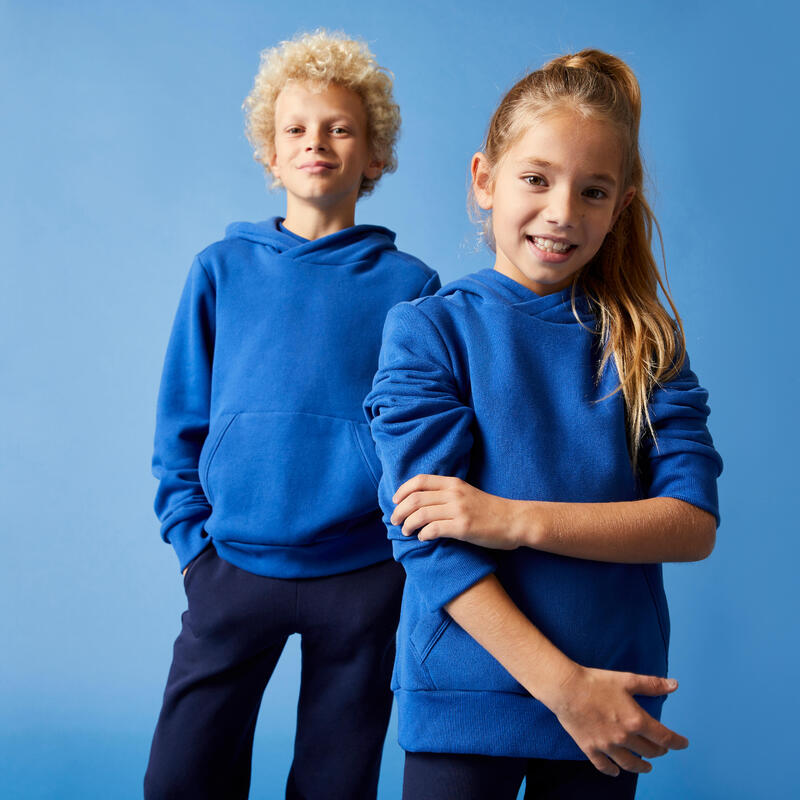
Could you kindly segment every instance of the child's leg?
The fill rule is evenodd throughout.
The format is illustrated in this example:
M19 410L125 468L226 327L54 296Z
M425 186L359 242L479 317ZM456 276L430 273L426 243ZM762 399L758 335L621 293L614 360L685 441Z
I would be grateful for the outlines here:
M325 798L329 800L368 800L376 796L380 761L391 709L390 679L394 656L394 645L405 571L395 562L387 561L348 573L299 582L298 609L302 638L302 672L294 759L287 785L287 798Z
M189 608L183 615L181 632L176 642L161 713L155 732L145 782L145 797L149 800L176 798L231 800L248 797L253 736L262 695L293 625L296 600L295 582L264 578L238 569L219 558L210 546L190 567L185 579Z
M595 800L632 800L635 796L638 774L622 770L618 776L614 777L601 773L588 761L564 761L537 759L529 759L526 777L525 800L584 800L588 798Z
M524 777L527 760L523 758L500 757L473 755L406 752L403 786L403 800L515 800Z

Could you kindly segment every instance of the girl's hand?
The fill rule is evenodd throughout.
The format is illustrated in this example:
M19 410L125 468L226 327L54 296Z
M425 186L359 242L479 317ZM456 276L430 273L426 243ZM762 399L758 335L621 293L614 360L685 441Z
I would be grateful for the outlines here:
M675 691L678 683L671 679L576 666L566 680L561 683L556 699L549 702L543 700L556 715L562 725L598 770L605 774L616 776L621 768L631 772L644 773L651 771L652 765L640 757L652 758L664 755L669 749L685 749L689 743L687 739L664 726L646 712L635 700L633 695L659 696Z
M488 494L455 477L419 474L401 485L392 499L396 506L391 518L392 525L402 525L402 533L409 537L417 530L420 542L442 537L455 538L488 548L513 549L521 545L521 506L519 502Z

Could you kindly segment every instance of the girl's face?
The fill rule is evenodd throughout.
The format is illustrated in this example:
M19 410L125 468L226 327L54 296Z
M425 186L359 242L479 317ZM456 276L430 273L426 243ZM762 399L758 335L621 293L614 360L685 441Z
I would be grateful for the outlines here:
M540 295L550 294L568 286L574 274L589 262L597 252L621 211L633 197L634 188L621 186L622 148L616 129L604 121L588 119L574 111L564 110L536 118L519 139L506 151L498 165L492 183L489 164L484 153L477 153L472 160L473 187L478 204L485 210L491 210L496 249L495 269Z

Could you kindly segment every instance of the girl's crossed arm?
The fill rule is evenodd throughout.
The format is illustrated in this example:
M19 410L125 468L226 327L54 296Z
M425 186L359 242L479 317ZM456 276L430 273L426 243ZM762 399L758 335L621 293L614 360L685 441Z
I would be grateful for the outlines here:
M513 549L525 546L564 556L621 563L648 563L701 560L710 554L715 543L716 523L713 515L684 501L669 497L610 503L569 503L511 500L486 493L457 478L421 474L402 484L395 496L397 506L390 521L402 527L403 534L411 537L417 530L420 542L449 537L496 549Z
M655 391L649 405L657 440L648 440L641 453L646 465L642 480L646 499L625 502L577 503L512 500L488 494L457 478L420 474L401 485L392 500L397 504L391 519L407 537L418 531L421 542L447 536L491 548L508 549L525 546L564 556L621 563L652 563L702 560L713 551L717 526L716 481L722 466L707 429L707 393L699 384L687 361L677 378Z

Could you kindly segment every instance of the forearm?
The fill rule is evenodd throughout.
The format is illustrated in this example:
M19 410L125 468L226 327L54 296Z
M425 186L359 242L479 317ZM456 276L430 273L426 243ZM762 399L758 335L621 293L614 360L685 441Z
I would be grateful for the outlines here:
M505 591L494 573L483 578L445 605L445 609L455 621L483 647L523 686L535 697L552 708L561 687L580 667L552 644L520 610Z
M511 516L519 545L526 546L551 553L578 558L623 563L646 563L696 561L707 557L713 549L716 535L716 524L713 515L683 501L668 497L659 497L627 502L591 503L565 503L530 501L515 501Z

